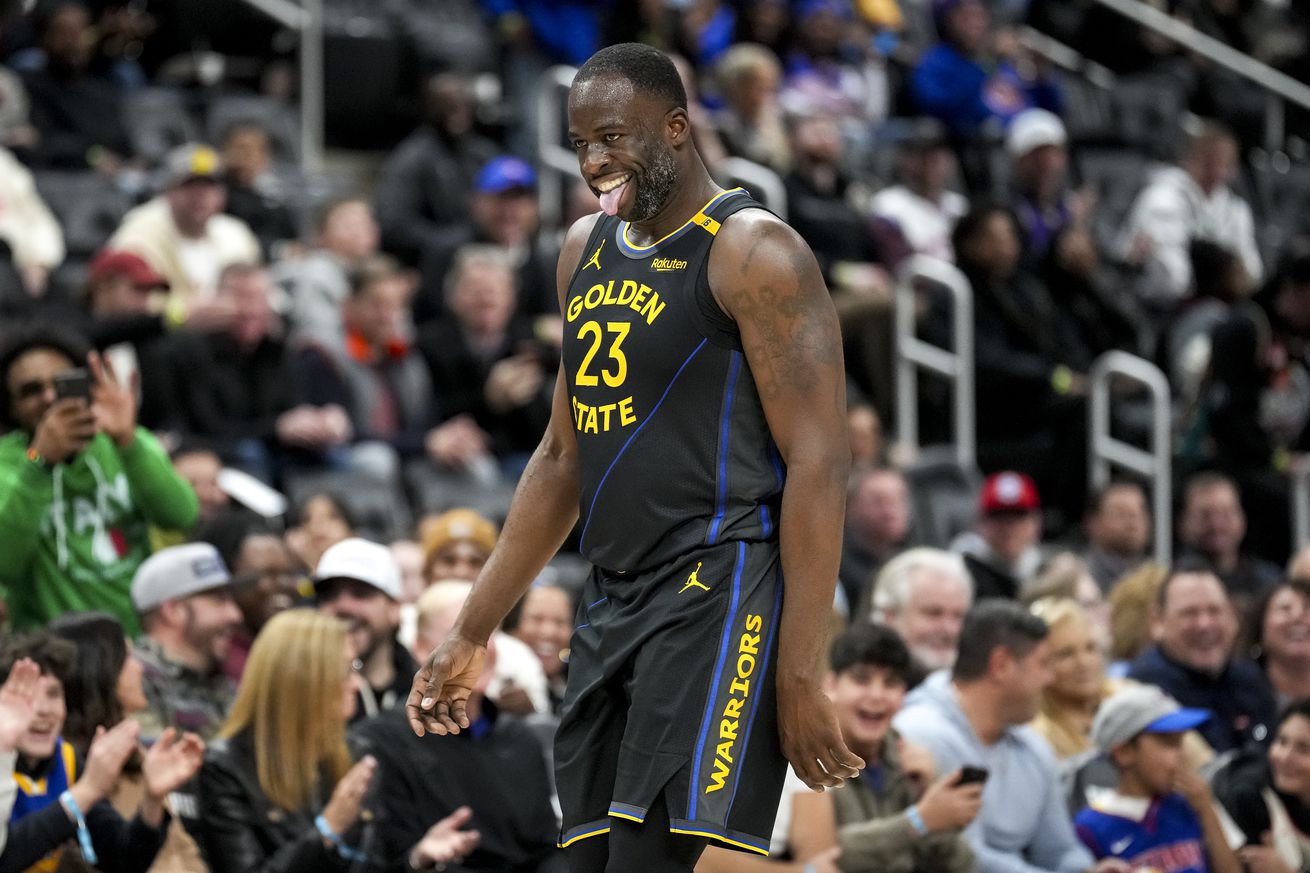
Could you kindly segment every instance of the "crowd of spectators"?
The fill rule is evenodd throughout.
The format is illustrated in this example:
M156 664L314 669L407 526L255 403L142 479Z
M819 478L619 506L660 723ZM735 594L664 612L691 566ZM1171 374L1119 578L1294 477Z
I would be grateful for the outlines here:
M297 171L288 39L261 19L215 20L201 3L44 1L0 10L0 728L0 869L276 873L331 870L561 871L550 743L563 697L583 562L570 541L496 632L470 704L471 730L441 741L414 737L400 711L416 666L444 639L495 541L511 492L548 419L562 335L554 263L567 221L597 209L592 191L570 179L551 203L536 150L543 72L634 37L676 54L701 155L726 183L738 158L776 173L789 221L814 249L841 319L847 361L852 471L826 686L847 744L869 763L861 779L820 795L788 778L768 861L711 849L698 871L982 872L1310 871L1310 553L1293 554L1289 481L1310 441L1310 225L1276 212L1252 161L1255 98L1169 41L1127 28L1111 12L1058 0L703 0L647 3L396 0L378 5L327 0L329 34L346 41L383 24L405 77L382 120L383 152L338 155L327 185ZM954 264L973 293L979 471L953 467L943 488L932 455L893 441L892 286L913 255ZM1085 466L1091 363L1117 348L1158 362L1173 388L1177 500L1167 562L1157 562L1153 493L1132 478L1089 489ZM1033 51L1019 25L1043 29L1114 72L1127 95L1144 82L1182 109L1151 135L1091 127L1082 102L1089 84ZM1295 75L1304 75L1302 4L1167 2L1168 12ZM953 329L942 293L919 287L918 333L948 343ZM945 438L946 395L922 385L923 438ZM336 107L347 83L329 73L329 118L382 118L366 106Z

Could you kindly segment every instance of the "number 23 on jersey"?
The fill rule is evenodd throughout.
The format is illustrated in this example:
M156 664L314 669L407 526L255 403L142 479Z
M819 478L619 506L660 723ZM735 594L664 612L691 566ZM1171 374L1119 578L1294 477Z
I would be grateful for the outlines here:
M577 338L586 348L575 378L577 387L598 387L602 381L607 388L619 388L627 381L628 363L622 346L632 326L624 322L607 322L603 325L599 322L589 319L578 328ZM618 427L625 428L637 422L632 396L613 402L594 405L581 403L575 396L572 400L572 410L576 429L582 433L602 433ZM603 348L606 354L597 360Z

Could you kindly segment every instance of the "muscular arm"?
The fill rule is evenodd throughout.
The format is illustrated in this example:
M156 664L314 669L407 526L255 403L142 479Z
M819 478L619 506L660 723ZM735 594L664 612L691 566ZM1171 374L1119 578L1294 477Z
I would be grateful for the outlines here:
M845 490L850 461L845 424L846 403L841 338L835 311L812 253L796 233L768 213L752 210L736 214L726 222L711 256L709 279L720 305L736 322L770 430L787 467L780 519L781 560L787 590L782 611L777 676L783 749L799 775L810 787L836 786L862 763L844 745L819 682L839 565Z
M562 544L579 514L579 486L576 438L569 409L564 370L560 367L554 394L550 421L520 480L499 541L482 570L448 640L432 654L415 677L406 707L412 728L421 736L429 730L442 734L467 726L464 704L481 665L481 651L504 616ZM577 222L569 231L557 268L557 283L561 304L570 279L596 218L590 217Z
M575 439L572 428L562 367L556 383L550 422L541 442L532 456L520 480L501 536L495 549L480 574L453 632L483 645L512 606L559 548L578 517L579 489Z

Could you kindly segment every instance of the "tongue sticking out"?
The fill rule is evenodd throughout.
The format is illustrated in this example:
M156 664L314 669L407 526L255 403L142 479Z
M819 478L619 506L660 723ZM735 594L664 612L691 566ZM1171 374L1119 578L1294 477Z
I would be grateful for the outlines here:
M620 199L628 186L629 182L626 182L611 190L600 194L599 200L602 210L610 217L616 216Z

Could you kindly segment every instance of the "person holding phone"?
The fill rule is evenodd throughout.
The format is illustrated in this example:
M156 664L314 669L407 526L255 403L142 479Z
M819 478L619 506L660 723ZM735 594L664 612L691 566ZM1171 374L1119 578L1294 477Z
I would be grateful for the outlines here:
M195 491L175 473L164 449L136 420L137 406L133 386L121 384L110 366L79 337L48 325L34 324L14 332L0 354L0 429L9 431L0 441L0 576L15 630L39 626L68 611L103 610L117 618L131 637L141 632L129 593L136 567L150 554L150 527L187 531L196 520L198 508Z
M1076 836L1060 788L1054 756L1046 742L1026 725L1037 713L1043 689L1053 680L1047 623L1016 602L993 598L977 605L967 614L960 636L957 658L951 671L935 673L906 697L906 704L892 722L907 741L927 747L940 773L957 771L967 783L983 775L972 768L988 769L978 814L962 833L976 857L978 873L1129 873L1129 865L1115 856L1096 860Z

